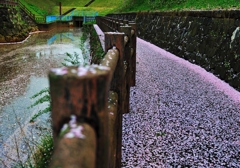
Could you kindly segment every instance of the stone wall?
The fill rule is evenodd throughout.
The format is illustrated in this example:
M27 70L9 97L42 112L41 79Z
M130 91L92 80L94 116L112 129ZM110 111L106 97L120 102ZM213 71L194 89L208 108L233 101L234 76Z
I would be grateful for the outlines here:
M240 11L184 11L180 12L164 12L152 13L148 12L132 13L108 15L112 17L136 21L138 28L138 37L150 42L170 52L191 62L199 65L224 80L237 89L240 90L240 20Z
M21 9L16 8L4 7L0 7L0 43L11 42L16 42L24 40L29 34L30 32L39 30L38 29L37 26Z

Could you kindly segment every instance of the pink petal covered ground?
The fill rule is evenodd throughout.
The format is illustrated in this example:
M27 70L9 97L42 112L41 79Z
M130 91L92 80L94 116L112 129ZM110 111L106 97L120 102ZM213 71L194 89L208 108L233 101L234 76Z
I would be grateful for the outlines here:
M239 92L228 84L215 76L211 73L207 72L206 70L199 66L191 63L177 56L150 43L139 38L138 37L138 42L140 42L145 45L146 45L146 48L153 50L161 55L173 60L185 66L190 70L196 72L194 73L198 73L206 82L208 82L212 83L215 87L229 96L229 98L236 102L238 104L240 104L240 92Z
M130 107L130 112L123 115L122 165L122 167L131 168L135 167L144 168L201 167L240 167L240 157L239 153L240 149L240 93L227 84L216 77L199 66L190 63L156 46L138 38L137 41L137 63L136 86L131 88Z

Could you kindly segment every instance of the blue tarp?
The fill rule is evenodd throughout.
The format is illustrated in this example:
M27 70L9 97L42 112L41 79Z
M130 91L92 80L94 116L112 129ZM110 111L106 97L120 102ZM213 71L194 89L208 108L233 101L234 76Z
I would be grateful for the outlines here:
M46 16L46 23L48 23L61 20L64 21L70 21L72 20L72 16L83 16L84 18L84 23L85 23L91 20L91 21L94 20L95 20L95 16L98 16L98 12L92 11L81 11L75 10L71 12L70 15L63 16L59 17L61 16L53 16L55 15L50 16ZM86 18L84 17L88 17ZM89 17L89 20L88 18Z
M49 23L50 22L57 21L57 17L60 17L58 16L46 16L46 22Z
M72 16L61 16L63 17L57 16L46 16L46 23L48 23L61 20L64 21L71 21L72 20Z

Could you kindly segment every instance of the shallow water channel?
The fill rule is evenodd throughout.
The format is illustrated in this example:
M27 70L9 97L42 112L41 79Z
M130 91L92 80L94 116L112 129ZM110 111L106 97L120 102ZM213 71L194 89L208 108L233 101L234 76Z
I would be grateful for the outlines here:
M80 48L80 38L82 34L81 28L75 28L71 29L62 29L58 30L56 29L49 32L45 32L34 34L23 43L15 44L0 45L0 168L4 160L4 166L8 166L8 160L3 158L9 157L9 155L14 158L14 151L11 152L11 147L17 145L14 141L18 140L18 135L24 134L22 130L31 130L31 126L41 123L42 127L46 126L45 122L48 118L48 114L37 119L36 122L29 124L30 118L41 109L42 109L48 105L46 103L39 106L35 106L34 108L26 108L36 101L36 99L29 99L32 95L49 86L47 76L50 69L56 67L61 67L63 62L66 57L66 53L74 54L75 52L80 55L80 59L82 59L82 54ZM30 135L33 140L38 138L36 130L32 135ZM24 144L20 147L24 150ZM26 129L26 124L28 125Z

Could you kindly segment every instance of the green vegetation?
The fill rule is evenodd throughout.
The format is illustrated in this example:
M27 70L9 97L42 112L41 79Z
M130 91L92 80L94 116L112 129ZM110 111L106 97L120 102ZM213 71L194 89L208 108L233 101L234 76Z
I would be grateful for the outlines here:
M66 62L62 62L62 65L65 66L76 66L80 65L80 59L79 61L80 58L78 53L74 52L74 54L66 53L66 56L68 57L64 58L64 61L66 61Z
M89 36L89 31L90 30L86 29L86 27L83 27L82 31L83 33L80 39L81 40L80 47L80 48L82 52L83 59L83 63L82 65L84 66L89 64L89 54L88 50L90 50L86 48L85 43ZM80 63L79 65L81 65Z
M31 99L33 99L39 97L41 98L39 98L30 106L27 108L31 108L40 104L47 103L48 103L48 105L45 109L41 110L38 111L30 120L30 122L34 122L35 119L39 116L43 114L47 113L51 111L50 100L50 93L49 88L44 88L46 89L43 89L37 93L32 96ZM43 97L40 97L41 96Z
M38 143L36 144L35 145L36 150L34 152L34 148L29 147L31 151L32 155L31 157L30 155L26 163L21 163L23 162L18 163L13 167L16 168L47 168L51 160L51 158L53 151L53 139L51 133L47 132L49 133L45 133ZM29 145L30 147L30 144Z
M126 0L96 0L88 7L84 7L84 5L90 0L80 0L82 1L76 0L61 0L62 6L62 13L63 13L73 8L76 8L77 10L88 11L96 11L101 15L105 15L114 11L118 8L124 6L122 5L126 5ZM59 4L60 0L50 0L46 1L38 0L31 1L33 0L21 0L21 1L33 14L40 15L59 15Z
M62 13L63 13L73 8L76 8L76 10L85 11L97 11L101 15L105 15L109 13L120 12L130 12L149 11L153 11L176 10L200 10L221 9L236 9L240 8L240 0L217 0L219 1L211 0L197 0L199 1L193 0L155 0L95 0L88 8L83 6L90 0L61 0L62 6ZM33 14L38 15L59 15L59 0L50 0L46 1L38 0L20 0Z
M37 146L37 150L34 154L33 158L34 160L34 164L36 168L43 168L48 166L51 160L50 159L52 155L53 151L53 139L51 134L46 134L40 141L40 142Z
M90 31L90 35L91 33L90 37L91 53L91 64L100 64L100 63L103 58L105 54L101 45L101 43L97 34L93 26L91 25L89 29Z
M51 8L57 4L52 1L51 0L47 2L47 5L45 1L37 0L31 1L33 0L20 0L22 4L28 8L33 14L38 15L49 15L51 12L52 11Z
M126 0L96 0L88 7L84 7L84 6L89 0L80 1L76 0L62 0L62 8L63 12L64 12L72 8L76 8L76 10L87 11L96 11L100 14L98 15L105 15L109 13L113 12L120 7L122 7L125 3ZM59 7L57 4L53 9L52 14L59 14Z
M197 0L199 1L193 0L167 0L169 1L163 0L127 0L127 4L118 10L115 11L118 12L129 12L148 11L157 11L176 10L197 10L224 9L235 9L240 8L240 1L236 0L220 0L216 1L214 0Z

